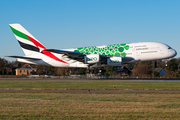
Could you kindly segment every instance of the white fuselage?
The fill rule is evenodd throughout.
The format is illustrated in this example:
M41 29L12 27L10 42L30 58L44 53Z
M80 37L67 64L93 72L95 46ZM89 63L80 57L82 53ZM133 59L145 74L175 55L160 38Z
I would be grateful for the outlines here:
M172 57L176 56L177 52L173 49L167 45L162 43L152 42L143 42L141 43L133 43L127 44L129 48L128 49L124 49L123 54L125 54L125 56L117 56L124 58L124 57L128 58L132 58L132 61L129 61L122 64L126 64L137 61L150 61L155 60L172 58ZM20 62L23 62L33 64L45 65L57 67L81 67L85 68L89 65L82 62L77 61L63 56L65 54L61 54L53 53L53 54L60 59L66 62L67 63L63 63L53 59L43 54L40 53L35 56L32 57L40 58L43 59L38 61L19 59L20 58L16 59ZM77 49L65 49L64 50L73 52ZM96 46L100 49L101 48L105 48L105 46ZM116 55L112 55L110 56L114 56ZM28 56L26 57L30 57L32 56ZM107 53L109 53L108 51Z

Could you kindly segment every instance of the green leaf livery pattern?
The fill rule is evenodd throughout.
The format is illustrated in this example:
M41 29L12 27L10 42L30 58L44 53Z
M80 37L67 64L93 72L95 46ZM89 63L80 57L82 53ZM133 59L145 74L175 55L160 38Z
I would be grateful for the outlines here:
M107 55L120 56L125 57L126 55L125 50L129 50L129 45L125 44L116 44L114 45L108 45L102 48L102 47L100 48L95 46L91 47L83 47L75 49L74 52L86 53L90 54L94 54Z

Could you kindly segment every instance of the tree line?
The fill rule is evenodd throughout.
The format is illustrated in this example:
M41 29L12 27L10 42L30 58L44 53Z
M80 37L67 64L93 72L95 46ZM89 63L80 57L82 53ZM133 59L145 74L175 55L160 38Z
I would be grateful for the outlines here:
M104 76L119 77L126 75L126 76L135 77L160 77L159 74L159 73L152 71L156 68L162 68L164 69L166 73L163 77L180 77L180 58L174 58L167 61L163 60L150 61L144 62L137 62L129 64L121 68L125 68L122 70L125 70L125 74L121 74L123 73L116 70L120 68L121 67L114 66L110 66L102 67L91 70L91 73ZM46 74L53 75L65 76L72 75L85 75L90 73L86 68L60 68L52 67L37 65L31 65L32 68L37 68L37 70L36 74L41 75L48 75ZM16 61L13 61L11 62L5 59L0 58L0 75L15 75L15 69L18 68L19 68L24 65L24 63L20 63Z

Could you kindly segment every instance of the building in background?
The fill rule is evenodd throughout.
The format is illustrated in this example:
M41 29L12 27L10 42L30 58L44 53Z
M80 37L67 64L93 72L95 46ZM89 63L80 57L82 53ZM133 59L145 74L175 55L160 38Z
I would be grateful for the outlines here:
M155 72L159 73L159 76L165 75L166 72L165 71L163 68L156 68L152 71L155 73Z
M33 68L28 64L26 64L20 68L17 68L16 71L16 75L29 75L36 74L37 68Z

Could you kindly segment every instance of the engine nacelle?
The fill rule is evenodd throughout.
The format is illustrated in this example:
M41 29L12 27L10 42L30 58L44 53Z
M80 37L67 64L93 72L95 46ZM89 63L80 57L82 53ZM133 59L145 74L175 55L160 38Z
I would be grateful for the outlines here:
M110 57L112 58L108 58L107 61L107 65L114 66L121 66L122 64L122 57Z
M92 54L84 56L84 62L86 63L93 64L94 63L98 63L100 60L100 56L97 54Z

